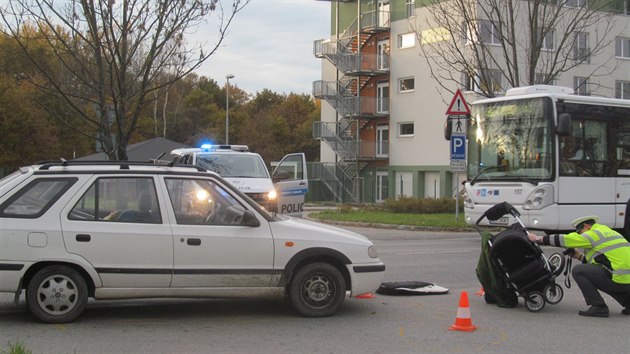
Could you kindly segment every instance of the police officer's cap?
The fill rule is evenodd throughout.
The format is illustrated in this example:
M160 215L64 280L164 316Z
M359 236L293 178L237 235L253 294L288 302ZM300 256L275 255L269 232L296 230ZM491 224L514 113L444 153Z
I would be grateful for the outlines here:
M571 225L575 228L577 229L577 227L587 221L592 220L596 223L597 223L599 219L598 216L594 216L592 215L590 216L586 216L575 219L571 222Z

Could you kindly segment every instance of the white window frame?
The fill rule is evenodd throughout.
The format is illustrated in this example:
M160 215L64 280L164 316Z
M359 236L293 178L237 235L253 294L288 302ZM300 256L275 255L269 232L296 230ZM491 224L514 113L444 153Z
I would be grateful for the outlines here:
M389 143L389 125L378 125L376 129L376 149L375 153L376 157L388 157Z
M560 0L563 6L573 8L585 8L587 5L587 0Z
M542 73L538 72L540 73L535 73L534 84L536 85L540 85L544 84L549 85L555 85L555 80L553 80L549 83L548 84L544 83L544 79L547 74L546 73Z
M397 125L398 130L397 128L398 137L413 137L415 134L415 125L413 121L408 121L406 122L399 122ZM411 125L412 133L403 133L403 128Z
M376 171L376 188L375 203L382 203L388 198L388 194L389 186L389 173L386 171Z
M577 61L582 61L582 60L586 63L590 63L590 49L589 44L590 40L590 36L588 32L576 32L575 37L573 59Z
M580 77L576 76L575 78L574 76L574 84L575 94L579 95L588 96L590 95L589 88L589 83L588 78L584 77Z
M478 72L472 77L464 73L463 81L465 90L479 93L483 92L480 86L484 84ZM503 73L498 69L484 69L483 71L489 73L491 81L490 83L493 87L493 93L497 94L504 91L502 84Z
M407 93L414 92L415 90L415 78L413 77L403 77L405 78L400 78L398 81L398 85L399 93Z
M406 16L408 18L415 16L415 0L405 0Z
M398 35L397 46L398 44L398 49L404 49L411 48L415 47L416 41L416 36L415 32L410 32L406 33L403 33Z
M388 81L382 81L377 83L377 93L376 112L380 114L389 114L389 107L390 89L389 91L390 86Z
M501 39L501 35L495 23L489 20L479 20L478 23L477 29L479 36L479 40L486 44L499 45L501 44L500 37ZM484 30L488 30L487 34L489 38L483 38L486 33Z
M616 37L615 40L615 55L617 58L630 59L630 38L626 37Z
M630 100L630 81L619 80L615 80L615 98L624 99L626 99Z
M555 49L554 46L554 30L550 30L545 36L542 40L541 50L545 51L552 51Z

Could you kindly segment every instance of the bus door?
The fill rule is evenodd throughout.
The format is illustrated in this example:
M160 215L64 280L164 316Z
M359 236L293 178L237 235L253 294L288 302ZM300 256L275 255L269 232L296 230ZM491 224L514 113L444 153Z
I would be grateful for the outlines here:
M608 128L606 120L580 118L580 112L574 112L571 124L571 135L560 138L560 154L559 203L564 206L561 215L560 225L565 227L576 217L588 215L599 215L601 223L613 227L618 227L616 199L618 195L615 175L611 170L611 162L608 155Z
M304 153L293 153L285 156L276 167L272 174L272 179L278 195L278 212L281 214L290 214L300 216L302 215L306 192L309 190L305 155Z
M616 162L617 160L616 173L616 209L617 221L614 226L617 228L624 228L625 225L626 213L630 212L627 206L630 204L630 122L621 122L616 133L616 142L614 152Z

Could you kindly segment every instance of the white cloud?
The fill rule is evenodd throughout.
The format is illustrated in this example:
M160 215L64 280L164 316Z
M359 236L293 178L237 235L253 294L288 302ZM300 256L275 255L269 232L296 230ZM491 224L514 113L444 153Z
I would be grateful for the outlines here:
M232 74L236 77L229 82L252 94L265 89L280 93L312 93L312 82L321 78L321 60L313 55L313 44L315 40L330 37L330 2L311 0L252 0L235 18L222 45L218 50L196 73L214 79L220 85L224 85L226 74ZM217 26L211 20L209 26ZM211 42L213 38L206 39Z

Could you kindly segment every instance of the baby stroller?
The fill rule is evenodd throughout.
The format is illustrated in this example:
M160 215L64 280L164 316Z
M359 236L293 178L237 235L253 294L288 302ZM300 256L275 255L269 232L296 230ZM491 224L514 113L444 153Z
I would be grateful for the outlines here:
M557 304L562 300L564 294L561 286L555 282L556 277L562 272L565 264L564 254L555 253L547 257L539 246L528 240L526 228L519 218L520 214L514 207L506 202L495 205L486 211L476 222L476 227L486 244L482 244L482 254L480 258L480 265L485 254L488 271L494 275L494 284L488 284L488 279L493 278L481 276L478 266L477 274L487 295L492 295L492 289L505 293L506 288L525 300L525 307L532 312L537 312L543 309L546 303ZM509 214L518 221L506 229L493 236L489 232L482 233L478 225L485 217L490 221L495 221ZM510 307L516 306L517 297L515 301ZM497 287L497 282L505 288ZM487 303L489 298L485 297Z

